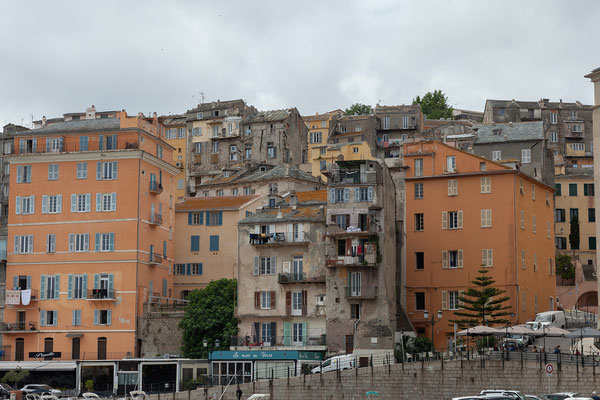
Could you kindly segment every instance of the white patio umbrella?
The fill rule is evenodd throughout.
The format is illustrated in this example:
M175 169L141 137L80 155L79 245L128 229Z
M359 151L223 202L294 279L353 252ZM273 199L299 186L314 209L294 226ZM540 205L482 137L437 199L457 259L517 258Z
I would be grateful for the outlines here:
M466 335L475 336L480 336L493 335L501 333L499 330L488 326L479 325L474 327L470 328L457 332L457 336L468 336Z

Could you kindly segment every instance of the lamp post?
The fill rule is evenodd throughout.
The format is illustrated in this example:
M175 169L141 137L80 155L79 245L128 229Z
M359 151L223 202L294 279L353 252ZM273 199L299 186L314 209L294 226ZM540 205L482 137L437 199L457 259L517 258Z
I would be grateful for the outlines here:
M431 322L431 337L433 350L434 354L435 352L434 333L435 317L433 313L431 316L430 324ZM443 315L441 310L438 310L437 315L438 320L441 321ZM429 317L429 315L428 310L424 310L424 318L426 321Z

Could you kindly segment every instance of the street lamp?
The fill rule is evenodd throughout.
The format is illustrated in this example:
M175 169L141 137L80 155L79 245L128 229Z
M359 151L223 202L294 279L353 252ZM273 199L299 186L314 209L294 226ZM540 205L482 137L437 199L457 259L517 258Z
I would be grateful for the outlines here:
M430 322L431 324L431 336L433 351L435 354L434 334L434 328L435 322L436 322L433 314L432 313ZM438 320L441 321L443 316L442 311L438 309L437 316ZM424 318L426 321L429 317L429 313L428 310L424 310Z

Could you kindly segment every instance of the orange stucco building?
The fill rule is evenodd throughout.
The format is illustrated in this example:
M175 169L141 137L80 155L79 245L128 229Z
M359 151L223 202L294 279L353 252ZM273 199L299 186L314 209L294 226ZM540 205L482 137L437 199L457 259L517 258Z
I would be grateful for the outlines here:
M14 141L14 154L8 158L14 171L10 184L9 244L7 266L7 296L10 300L5 309L3 333L4 344L12 360L29 360L45 356L57 360L80 359L117 359L141 354L136 334L137 318L143 311L143 305L149 301L170 297L172 288L171 266L173 257L174 201L175 175L180 171L171 164L173 148L164 141L164 126L155 118L141 116L128 117L124 111L108 118L97 118L89 108L86 117L76 120L64 120L16 135Z
M478 276L478 269L486 268L498 288L506 290L512 315L508 317L513 323L523 323L534 318L535 313L555 309L553 202L553 189L518 171L438 142L423 142L404 145L404 161L408 168L406 177L407 309L417 332L431 338L433 329L434 344L437 350L453 348L454 327L448 320L458 319L453 312L459 308L458 295L472 286L471 281ZM438 320L438 310L443 316Z

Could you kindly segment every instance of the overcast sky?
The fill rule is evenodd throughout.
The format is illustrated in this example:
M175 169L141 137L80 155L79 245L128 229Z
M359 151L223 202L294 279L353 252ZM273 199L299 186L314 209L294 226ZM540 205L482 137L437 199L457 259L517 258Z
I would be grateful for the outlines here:
M58 1L2 1L0 8L0 123L30 124L31 120L82 111L93 103L98 110L126 109L130 114L155 111L161 114L181 113L195 106L203 92L205 101L241 98L260 109L296 107L304 114L328 111L355 103L408 104L416 96L438 88L444 91L455 108L482 110L486 98L536 100L542 97L592 104L592 84L582 76L600 65L598 56L600 1L505 1L468 0L360 1L248 1Z

